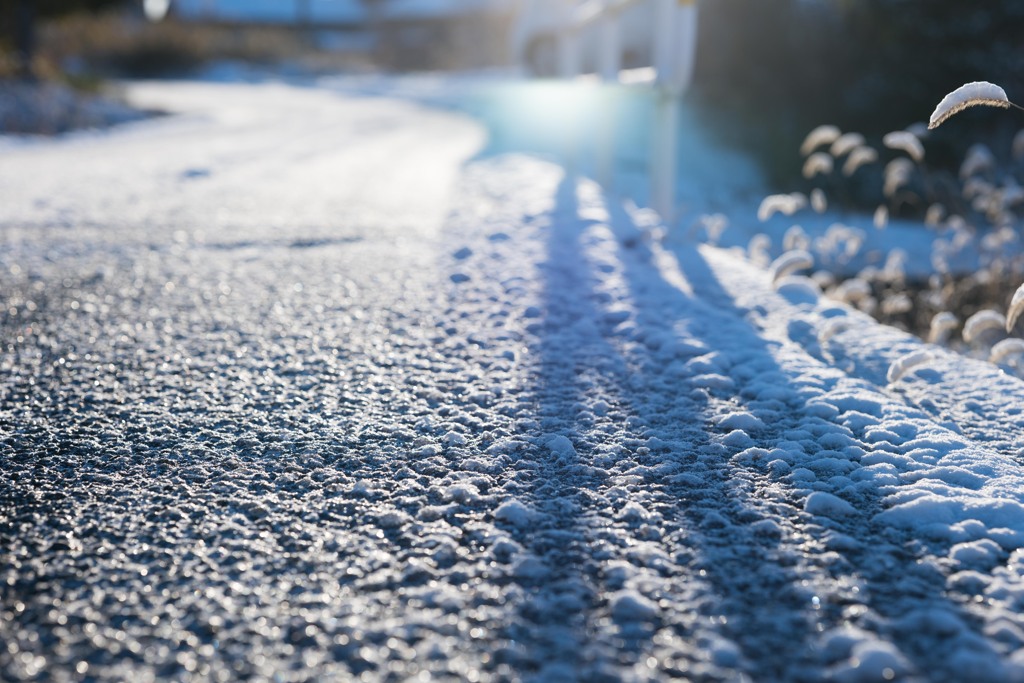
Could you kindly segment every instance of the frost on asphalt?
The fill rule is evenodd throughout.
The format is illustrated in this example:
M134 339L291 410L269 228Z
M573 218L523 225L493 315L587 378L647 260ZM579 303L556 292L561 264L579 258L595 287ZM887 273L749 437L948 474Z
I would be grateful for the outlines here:
M510 154L472 160L483 134L468 120L402 103L283 86L136 85L135 97L184 112L171 120L63 141L7 144L0 158L0 473L0 679L547 680L1015 680L1024 678L1024 494L1021 384L991 366L955 357L818 296L812 281L780 279L729 252L661 238L648 213L628 209L548 161Z

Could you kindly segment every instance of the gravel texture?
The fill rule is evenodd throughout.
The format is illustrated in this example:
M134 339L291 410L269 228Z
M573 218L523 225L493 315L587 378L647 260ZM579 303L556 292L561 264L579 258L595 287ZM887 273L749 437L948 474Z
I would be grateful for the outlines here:
M119 131L7 146L0 161L0 678L6 680L584 680L1021 680L1024 521L1017 422L1024 390L992 366L930 355L891 384L885 379L893 354L917 353L920 343L820 297L806 278L780 281L732 254L687 244L668 250L649 215L616 207L592 184L569 179L557 164L512 154L476 160L485 132L469 119L403 102L283 86L152 83L130 88L134 105L182 113Z

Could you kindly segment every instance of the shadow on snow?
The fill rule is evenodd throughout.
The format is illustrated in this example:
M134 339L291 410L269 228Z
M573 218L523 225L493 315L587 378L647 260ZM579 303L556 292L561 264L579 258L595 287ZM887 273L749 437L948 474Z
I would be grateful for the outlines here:
M599 221L582 218L576 179L565 178L548 226L547 260L542 264L544 319L535 326L537 366L533 394L537 413L536 465L517 492L543 514L543 522L516 537L544 568L518 578L528 598L510 637L532 650L530 661L550 663L540 677L558 676L560 666L598 678L612 665L641 665L653 652L665 674L725 676L737 668L767 680L815 678L823 658L819 651L820 633L857 619L857 603L890 620L909 606L938 606L960 613L943 595L944 580L940 573L918 567L912 550L892 540L884 551L870 550L884 532L870 520L880 508L881 491L872 491L849 522L823 522L857 541L848 549L826 548L829 529L814 523L798 529L786 515L810 521L786 482L734 457L748 445L771 449L806 419L792 373L780 366L770 345L737 308L696 245L675 252L681 274L700 291L694 296L659 275L654 254L630 215L618 206L605 207L635 320L603 308L610 298L595 285L614 265L585 263L586 241ZM728 408L773 415L769 425L748 444L734 444L712 419ZM868 623L894 642L920 671L934 670L936 653L922 647L916 633ZM699 377L687 362L720 349L736 387ZM610 507L629 504L621 489L644 490L648 515ZM658 610L629 609L622 595L632 586ZM672 603L681 590L694 594L700 614L684 613ZM623 580L615 559L635 564L634 580ZM893 595L893 571L912 578L897 584L911 594ZM633 543L656 548L655 556L637 557ZM691 647L662 648L667 633ZM778 389L759 397L758 383ZM717 672L699 663L703 657L719 666ZM833 585L831 600L816 590Z

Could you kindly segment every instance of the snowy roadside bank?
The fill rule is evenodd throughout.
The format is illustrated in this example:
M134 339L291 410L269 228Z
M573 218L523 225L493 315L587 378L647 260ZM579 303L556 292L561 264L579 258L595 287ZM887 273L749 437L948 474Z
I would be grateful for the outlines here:
M631 387L633 406L643 406L643 435L660 471L655 490L692 505L695 486L713 500L739 499L721 506L700 527L708 565L721 571L739 556L767 558L757 571L769 582L778 557L764 550L759 533L804 545L799 584L817 587L807 598L820 619L810 630L822 634L815 645L805 642L838 680L880 680L892 674L931 679L1017 680L1022 674L1016 644L1006 648L1007 629L1019 632L1020 550L1024 540L1024 472L1018 435L1024 386L991 366L936 349L817 295L808 280L793 278L775 292L766 273L714 247L678 246L670 251L644 240L643 229L625 212L607 204L594 185L562 186L548 226L552 248L542 269L562 306L578 312L581 297L596 303L590 319L549 333L566 337L562 348L582 349L588 366L623 364L620 385ZM775 646L754 623L809 618L797 607L793 616L759 588L717 585L739 626L722 628L741 653L761 652L763 658L746 671L764 678ZM931 356L892 383L886 379L894 362L923 351ZM780 673L783 680L817 679L825 674L808 659ZM583 332L588 324L604 333L608 347L598 345ZM695 463L681 468L680 454L697 452ZM703 426L703 436L688 432L695 420ZM586 265L570 266L577 249Z

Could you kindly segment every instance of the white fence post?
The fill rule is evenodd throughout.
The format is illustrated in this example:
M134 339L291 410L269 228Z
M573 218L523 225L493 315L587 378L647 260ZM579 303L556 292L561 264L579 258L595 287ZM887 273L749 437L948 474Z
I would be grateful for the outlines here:
M599 70L602 80L608 83L616 83L621 67L621 46L619 22L619 13L615 6L614 0L602 0L602 11L599 19L600 25L600 38L601 44L599 54Z
M579 39L579 27L575 24L571 7L563 2L562 29L559 34L558 41L559 77L567 79L572 79L579 75L581 65Z
M678 47L677 38L677 0L655 0L655 16L653 58L656 73L655 120L651 157L651 204L666 224L674 220L675 202L677 130L679 109L679 90L676 86L677 58Z
M670 89L657 89L655 93L655 118L651 170L651 205L666 224L673 221L676 208L675 186L676 184L678 135L677 130L680 106L680 99L677 93Z
M663 87L672 83L675 67L676 39L676 12L677 0L654 0L653 51L652 59L656 74L656 85Z
M675 221L679 113L681 97L692 79L697 35L697 0L648 0L654 4L652 25L655 108L650 169L651 205L667 224ZM612 185L614 172L616 108L617 102L614 85L621 71L622 49L620 33L620 12L642 0L592 0L574 12L569 4L561 3L563 11L558 43L559 75L570 80L579 75L582 67L581 31L595 24L601 41L597 69L605 84L597 105L601 108L596 156L597 179L606 188ZM576 164L576 145L570 142L570 167ZM576 138L579 132L575 128L569 138Z
M602 12L599 19L599 26L601 43L599 54L599 70L603 83L599 103L601 107L596 158L596 173L598 182L608 190L613 186L614 180L616 137L616 107L617 101L615 89L621 67L621 48L619 18L619 13L614 7L615 0L602 0Z
M692 81L696 57L696 45L698 37L698 6L696 0L678 0L677 15L678 26L677 31L676 68L673 75L677 87L681 93L687 89Z

